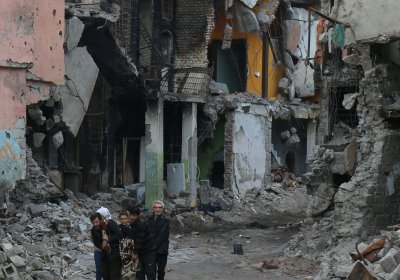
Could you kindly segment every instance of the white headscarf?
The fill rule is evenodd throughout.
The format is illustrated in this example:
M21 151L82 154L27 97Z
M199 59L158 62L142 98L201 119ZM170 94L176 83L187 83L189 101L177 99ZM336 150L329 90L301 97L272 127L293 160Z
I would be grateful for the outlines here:
M101 214L105 219L109 220L111 219L111 215L109 210L108 209L104 207L100 207L96 212Z

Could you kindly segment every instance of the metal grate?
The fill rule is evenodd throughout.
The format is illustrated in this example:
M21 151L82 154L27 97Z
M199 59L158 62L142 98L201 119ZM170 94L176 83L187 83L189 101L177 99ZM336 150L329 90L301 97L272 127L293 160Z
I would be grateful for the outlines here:
M209 85L211 78L212 72L211 68L194 67L192 68L168 69L163 74L160 84L160 92L163 93L183 94L188 95L207 95L209 91Z

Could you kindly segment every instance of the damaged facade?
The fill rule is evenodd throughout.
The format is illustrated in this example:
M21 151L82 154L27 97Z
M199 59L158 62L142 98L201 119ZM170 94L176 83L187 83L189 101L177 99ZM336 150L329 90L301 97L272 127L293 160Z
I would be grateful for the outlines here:
M312 160L316 137L316 119L319 114L319 91L314 89L312 81L314 71L308 64L307 37L315 38L317 19L313 17L311 30L304 24L308 10L293 7L286 1L185 1L135 1L121 0L111 4L88 1L66 1L63 13L55 13L58 36L44 39L57 40L44 57L58 56L50 63L52 71L25 58L22 63L8 63L8 67L33 68L26 80L44 87L37 98L21 105L21 116L3 116L12 124L4 123L5 130L19 129L24 137L9 138L6 131L3 137L21 162L17 168L20 173L8 169L11 183L24 177L24 149L28 146L32 151L32 157L58 187L70 189L75 192L93 193L113 187L124 186L146 194L146 204L164 196L166 186L169 194L189 193L193 204L196 200L196 190L200 180L210 180L210 185L243 197L248 189L261 187L272 180L281 182L286 177L281 170L299 175L307 171L307 164ZM271 175L271 169L279 171L277 176ZM43 71L36 74L35 67Z

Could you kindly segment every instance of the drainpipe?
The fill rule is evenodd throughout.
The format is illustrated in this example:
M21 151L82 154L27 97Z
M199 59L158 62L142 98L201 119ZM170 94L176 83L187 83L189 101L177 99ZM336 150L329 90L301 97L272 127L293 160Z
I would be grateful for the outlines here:
M267 99L268 95L268 70L269 50L269 43L268 36L266 32L263 32L262 42L263 47L262 52L262 97Z

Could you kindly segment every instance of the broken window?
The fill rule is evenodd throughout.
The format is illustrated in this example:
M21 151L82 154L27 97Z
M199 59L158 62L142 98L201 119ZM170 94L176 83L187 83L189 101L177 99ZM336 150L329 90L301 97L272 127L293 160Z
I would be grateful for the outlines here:
M165 20L172 21L173 17L173 0L162 0L162 18Z
M219 83L223 83L227 85L230 92L243 92L246 90L247 72L247 61L246 40L232 40L231 47L227 49L223 50L221 41L215 41L210 45L209 52L210 59L213 64L214 68L214 80Z
M173 38L172 34L168 31L163 31L161 34L161 53L163 57L163 62L167 65L171 65L173 62Z

